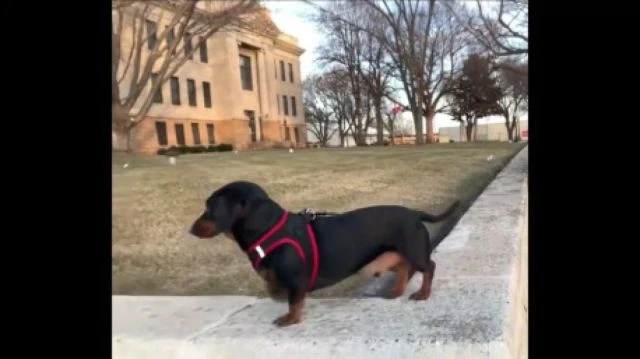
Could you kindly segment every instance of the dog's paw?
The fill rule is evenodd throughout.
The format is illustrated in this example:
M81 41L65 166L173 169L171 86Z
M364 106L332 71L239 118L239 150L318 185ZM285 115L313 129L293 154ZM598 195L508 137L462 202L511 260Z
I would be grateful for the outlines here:
M302 322L300 316L295 316L289 313L286 314L281 316L277 318L273 321L273 323L280 327L284 327Z
M410 295L409 299L412 300L420 301L421 300L427 300L429 296L429 294L431 293L427 292L418 291Z

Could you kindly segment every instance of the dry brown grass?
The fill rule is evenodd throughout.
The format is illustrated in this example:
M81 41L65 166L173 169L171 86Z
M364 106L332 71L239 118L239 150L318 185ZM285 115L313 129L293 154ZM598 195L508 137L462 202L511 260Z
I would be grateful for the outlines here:
M241 179L258 182L277 201L290 210L299 210L305 207L331 211L342 211L372 204L401 204L414 208L437 211L455 198L468 202L475 198L521 145L502 143L446 144L417 147L379 147L348 149L320 149L298 150L292 154L285 150L187 155L179 157L176 167L168 165L167 157L158 156L113 155L113 218L112 269L114 294L208 295L221 294L265 295L263 283L253 271L246 257L233 242L221 236L210 240L197 240L187 233L188 227L203 209L205 200L213 190L229 181ZM345 282L319 292L315 296L351 296L361 282L357 275ZM489 155L496 157L490 162L486 161ZM123 163L130 163L124 170Z

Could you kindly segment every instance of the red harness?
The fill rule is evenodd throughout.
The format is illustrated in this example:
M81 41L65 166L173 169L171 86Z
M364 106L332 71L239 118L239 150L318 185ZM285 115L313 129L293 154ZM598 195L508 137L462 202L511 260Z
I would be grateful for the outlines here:
M265 257L279 247L286 244L292 245L298 252L303 261L307 264L307 260L305 252L300 244L295 240L289 237L282 237L271 243L264 250L261 245L270 238L284 226L288 218L288 213L285 211L283 215L276 225L263 235L246 250L247 255L251 255L251 252L255 250L258 256L253 262L253 266L255 270L258 270L260 264ZM313 259L311 275L308 285L308 289L312 289L315 284L317 277L319 265L319 257L315 234L314 233L310 223L306 223L306 228L310 243Z

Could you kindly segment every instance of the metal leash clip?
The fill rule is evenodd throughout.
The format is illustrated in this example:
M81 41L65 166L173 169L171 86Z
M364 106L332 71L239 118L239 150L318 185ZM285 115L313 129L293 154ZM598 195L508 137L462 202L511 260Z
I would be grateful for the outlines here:
M310 222L315 220L316 218L316 213L314 209L308 208L306 208L301 211L302 216L303 214L307 220L308 221Z

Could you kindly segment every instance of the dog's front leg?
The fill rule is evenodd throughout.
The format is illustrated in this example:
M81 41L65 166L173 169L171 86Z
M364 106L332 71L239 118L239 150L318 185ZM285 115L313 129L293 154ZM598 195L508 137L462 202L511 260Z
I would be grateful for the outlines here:
M308 277L306 271L306 264L303 260L293 248L289 247L278 253L280 257L274 257L274 273L282 288L286 289L287 293L289 309L288 313L274 320L274 324L282 327L300 323L302 319L302 311L308 283Z
M287 314L281 316L274 320L274 324L275 324L281 327L288 326L294 324L300 323L302 319L302 312L304 301L306 294L303 286L298 286L296 285L289 289L288 295L289 311Z

